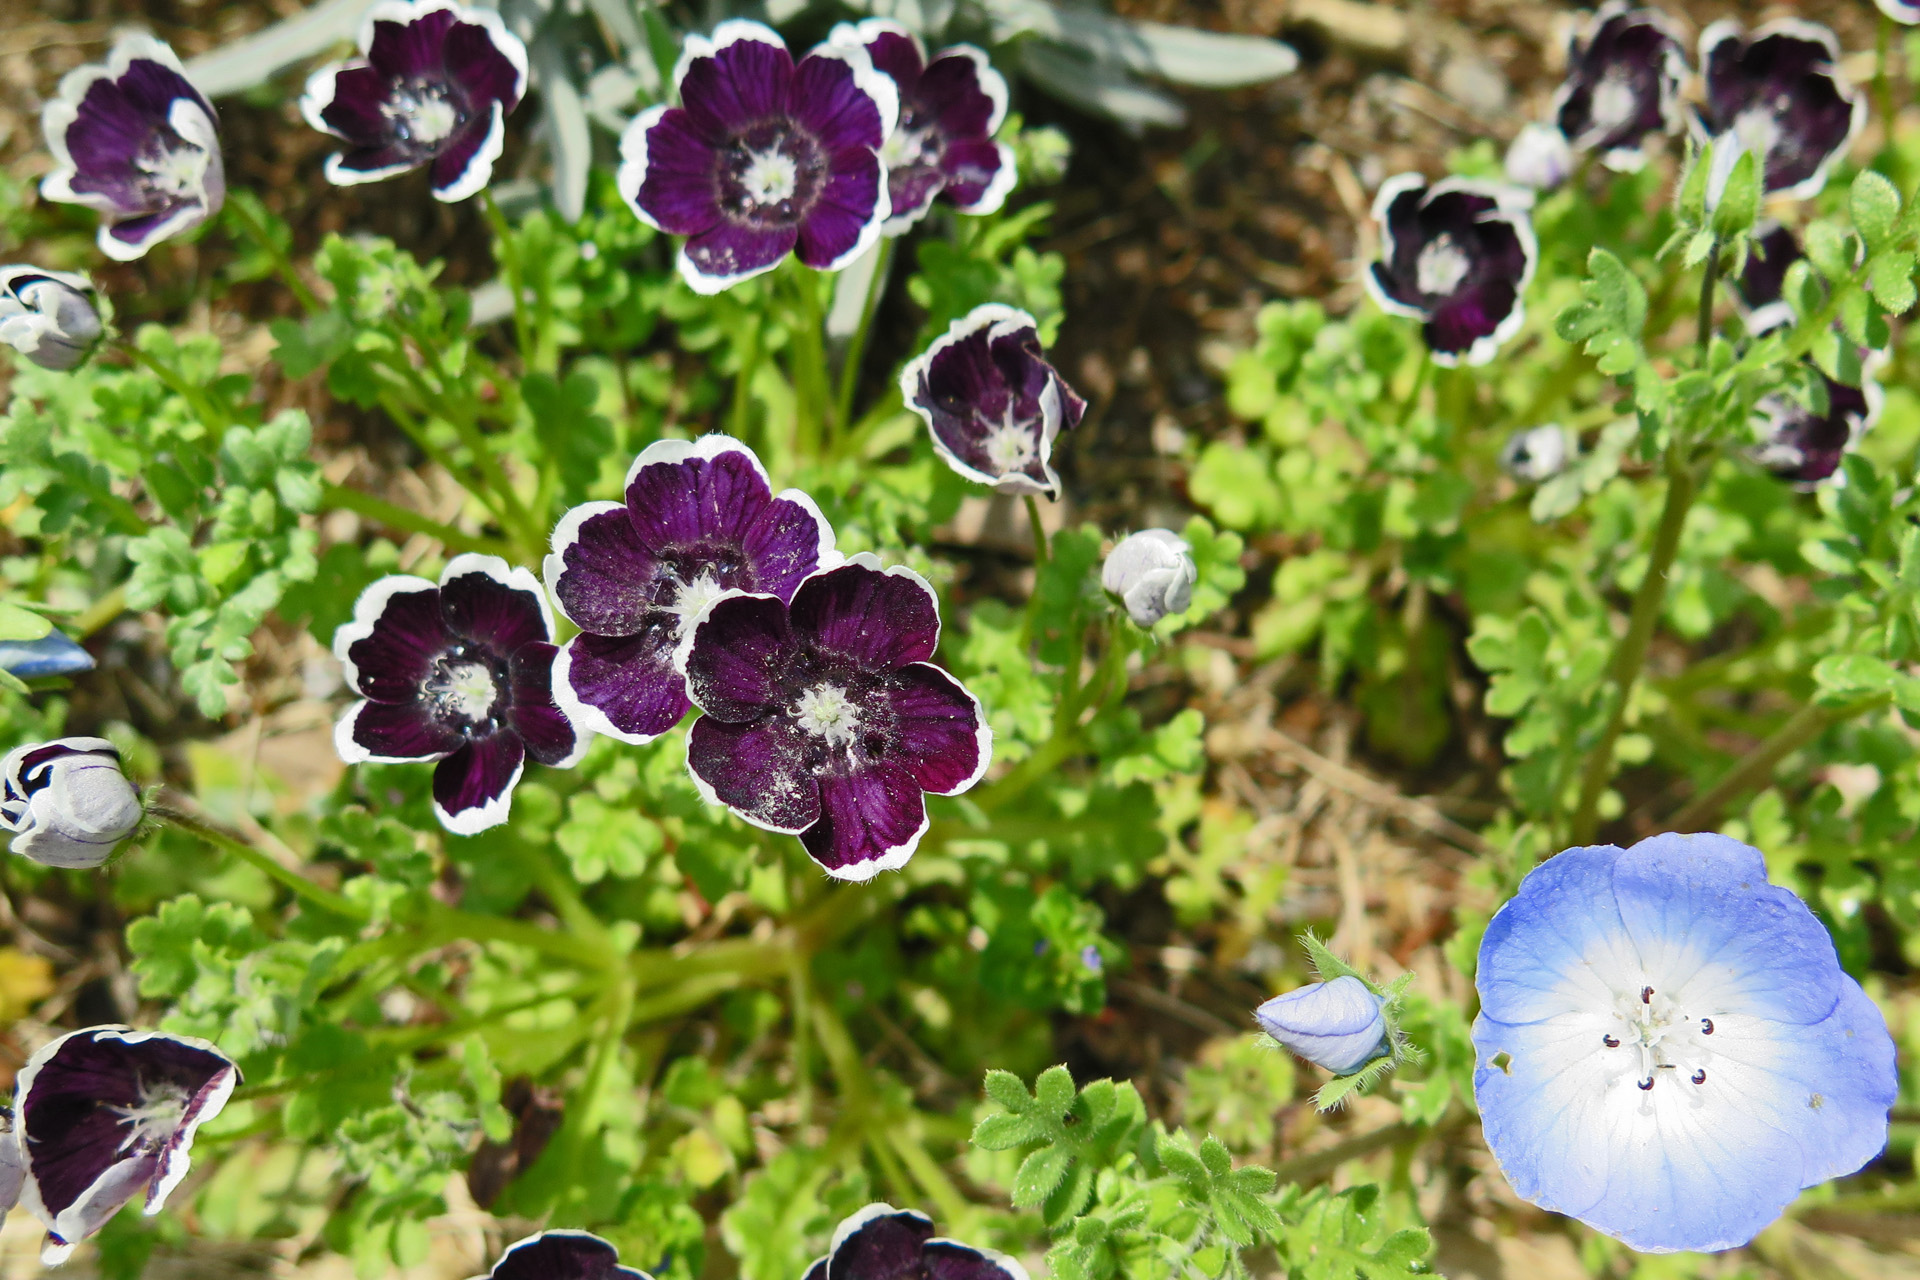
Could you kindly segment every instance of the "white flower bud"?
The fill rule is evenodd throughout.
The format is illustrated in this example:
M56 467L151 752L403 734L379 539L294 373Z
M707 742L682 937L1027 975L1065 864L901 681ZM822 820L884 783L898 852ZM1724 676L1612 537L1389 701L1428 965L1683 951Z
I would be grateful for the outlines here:
M102 337L103 327L94 302L94 289L85 276L22 265L0 267L0 341L14 348L38 366L57 371L71 370L85 360Z
M1302 1058L1337 1075L1349 1074L1386 1051L1386 1029L1381 998L1356 977L1343 975L1328 982L1311 984L1268 1000L1255 1011L1256 1020L1272 1039Z
M1557 187L1567 179L1573 169L1573 153L1566 137L1558 127L1551 124L1533 123L1524 127L1514 139L1505 157L1505 173L1511 183L1539 190L1547 190Z
M105 739L80 737L18 746L0 762L0 828L13 832L11 851L47 865L66 868L92 868L105 862L117 844L133 833L144 817L138 791L123 773L117 750Z
M1133 534L1121 541L1107 557L1100 577L1104 589L1120 599L1134 623L1147 629L1170 614L1182 612L1189 606L1198 575L1188 544L1167 529L1148 529Z
M1501 466L1516 479L1537 484L1563 471L1575 453L1575 445L1569 432L1556 423L1514 432L1503 447L1500 456Z

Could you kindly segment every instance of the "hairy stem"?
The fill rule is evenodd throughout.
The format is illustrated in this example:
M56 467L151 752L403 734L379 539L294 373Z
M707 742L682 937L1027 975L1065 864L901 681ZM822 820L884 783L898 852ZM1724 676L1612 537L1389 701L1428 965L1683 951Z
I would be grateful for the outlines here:
M195 836L240 858L290 890L305 902L346 919L364 922L370 917L367 910L338 893L315 883L207 815L191 797L169 792L158 792L147 808L151 817Z
M1852 718L1886 708L1891 696L1882 694L1845 707L1835 707L1810 704L1799 709L1772 734L1741 758L1728 772L1683 807L1666 825L1666 829L1683 833L1712 825L1726 805L1742 794L1766 784L1778 762L1815 739L1828 728Z
M328 482L323 485L321 504L323 508L351 511L392 530L428 536L438 540L450 550L478 552L506 556L512 549L500 541L480 535L466 533L452 526L358 490Z
M265 224L256 218L248 200L243 198L227 200L224 210L271 259L275 272L289 289L305 311L311 314L322 310L322 305L312 290L299 275L285 250L274 240Z
M812 463L821 459L823 448L834 436L833 409L824 340L824 318L820 294L821 274L796 264L790 267L789 281L797 304L791 345L793 382L798 402L795 449L797 462Z
M1042 523L1040 510L1036 497L1029 493L1024 500L1034 548L1034 558L1036 566L1043 566L1050 560L1049 539Z
M518 252L512 241L512 231L492 191L489 187L482 192L482 207L494 239L494 255L500 266L511 296L515 343L523 368L532 370L536 356L531 326L526 312L524 283Z

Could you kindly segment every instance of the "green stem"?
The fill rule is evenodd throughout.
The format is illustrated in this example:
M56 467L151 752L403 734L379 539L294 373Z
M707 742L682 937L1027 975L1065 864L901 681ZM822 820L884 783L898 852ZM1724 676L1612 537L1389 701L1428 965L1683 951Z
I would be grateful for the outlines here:
M1663 829L1679 832L1698 830L1714 822L1724 807L1735 798L1767 783L1778 763L1831 727L1860 715L1883 709L1892 701L1890 695L1882 694L1841 708L1809 703L1793 714L1776 731L1741 758L1730 770L1676 813Z
M171 793L157 794L148 808L149 815L231 853L283 885L304 901L323 910L350 920L365 922L371 917L366 909L334 891L324 888L284 865L237 833L227 829L206 815L191 798Z
M267 227L256 217L247 198L228 199L224 207L227 212L271 259L276 273L294 295L304 310L311 314L322 310L322 304L305 281L301 279L287 254L269 233Z
M1031 537L1033 541L1035 563L1037 567L1046 565L1050 559L1049 540L1041 520L1041 515L1036 496L1029 494L1024 499L1026 512L1029 520Z
M207 427L217 433L233 423L231 415L217 407L202 388L191 385L175 370L157 359L129 340L118 344L130 359L153 374L188 405Z
M538 524L520 499L512 481L472 412L458 412L448 389L455 383L446 371L437 351L423 345L420 351L438 385L438 395L404 358L391 364L409 382L426 410L438 410L438 415L452 427L470 453L485 485L497 499L502 522L522 544L522 550L536 558L544 548L546 530Z
M795 449L797 463L814 463L821 459L823 445L833 437L832 404L824 341L824 320L820 295L821 273L796 264L790 267L788 277L797 306L792 337L792 375L798 403Z
M856 329L845 352L836 399L835 422L842 423L852 422L852 408L872 323L888 283L895 241L892 237L882 237L876 248L876 259Z
M126 609L126 585L121 583L73 618L67 629L76 639L86 639L120 616Z
M573 880L557 866L545 850L523 845L534 883L552 904L569 932L592 943L611 955L615 953L608 929L586 904Z
M1876 39L1876 60L1873 88L1880 119L1886 123L1887 135L1883 148L1891 150L1896 116L1890 66L1894 31L1894 21L1883 11L1880 16Z
M1415 379L1403 403L1395 425L1403 428L1408 424L1418 408L1424 391L1429 381L1434 362L1430 354L1423 347L1420 353L1420 362Z
M746 442L751 425L752 387L760 366L764 318L755 314L747 322L746 339L740 350L740 362L735 374L733 396L729 411L730 432L734 438Z
M482 192L484 213L494 238L494 254L500 265L511 295L516 348L520 356L523 368L532 369L535 356L532 328L525 311L524 286L518 251L513 242L511 229L490 188Z
M363 492L328 482L323 485L321 506L326 509L349 510L390 529L433 537L451 550L478 552L506 556L512 550L505 544L485 536L466 533L452 526Z

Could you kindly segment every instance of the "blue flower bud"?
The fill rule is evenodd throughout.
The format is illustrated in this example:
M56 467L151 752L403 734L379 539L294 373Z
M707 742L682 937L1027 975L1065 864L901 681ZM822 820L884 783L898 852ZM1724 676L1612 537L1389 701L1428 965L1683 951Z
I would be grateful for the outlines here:
M1273 1039L1299 1056L1338 1075L1348 1074L1386 1052L1386 1029L1381 999L1356 977L1344 975L1329 982L1311 984L1268 1000L1255 1011L1256 1020Z

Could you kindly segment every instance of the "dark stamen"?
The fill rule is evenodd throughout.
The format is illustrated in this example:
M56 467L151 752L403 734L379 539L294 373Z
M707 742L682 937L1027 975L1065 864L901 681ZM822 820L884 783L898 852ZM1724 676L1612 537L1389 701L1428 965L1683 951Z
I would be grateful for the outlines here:
M1702 1034L1707 1035L1713 1034L1714 1030L1714 1025L1711 1018L1702 1018Z
M1691 1078L1692 1082L1697 1085L1704 1084L1706 1079L1706 1073L1703 1067L1694 1073Z
M1647 986L1642 988L1641 997L1643 1004L1650 1004L1652 995L1654 994L1654 988Z
M1643 1091L1650 1091L1654 1085L1654 1080L1652 1076L1638 1082L1638 1087Z
M1620 1041L1616 1038L1609 1035L1603 1035L1603 1043L1606 1047L1611 1048L1619 1047Z

